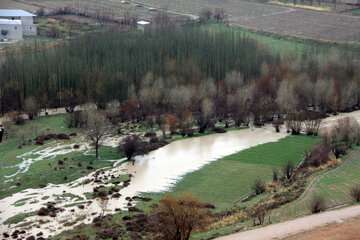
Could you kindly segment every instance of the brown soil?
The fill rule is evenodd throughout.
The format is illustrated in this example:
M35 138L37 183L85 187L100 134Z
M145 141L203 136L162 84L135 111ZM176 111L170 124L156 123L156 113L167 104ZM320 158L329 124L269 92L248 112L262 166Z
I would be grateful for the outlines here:
M360 217L355 219L349 220L343 223L337 224L332 224L307 232L299 234L283 239L284 240L360 240L360 228L359 230L360 222Z

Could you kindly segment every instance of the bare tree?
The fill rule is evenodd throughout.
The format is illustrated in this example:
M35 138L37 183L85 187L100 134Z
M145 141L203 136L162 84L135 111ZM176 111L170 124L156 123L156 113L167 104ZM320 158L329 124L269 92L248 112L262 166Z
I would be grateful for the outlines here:
M40 110L40 109L39 105L34 97L29 97L25 99L25 104L24 109L28 116L30 120L34 119L38 114Z
M170 196L166 196L160 201L159 205L155 210L154 214L155 222L155 228L153 229L158 235L158 239L167 240L189 240L191 232L197 229L200 229L206 225L209 221L211 214L207 208L207 204L202 203L191 195L184 195L178 198Z
M111 124L102 113L101 113L97 111L93 110L87 112L87 117L86 130L85 128L87 138L91 141L95 148L96 154L96 158L99 159L99 148L105 137L107 135L111 132Z
M298 103L295 94L294 90L294 86L291 82L287 80L283 80L281 83L279 89L278 87L276 102L280 110L285 113L290 113L296 111Z

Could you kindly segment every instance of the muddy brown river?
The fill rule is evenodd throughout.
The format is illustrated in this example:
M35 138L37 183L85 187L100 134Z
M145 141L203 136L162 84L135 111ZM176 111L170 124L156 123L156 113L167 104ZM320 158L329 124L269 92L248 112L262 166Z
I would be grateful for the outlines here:
M275 133L272 127L268 126L263 128L247 129L232 131L222 134L214 134L201 137L197 137L176 141L144 156L138 156L134 165L130 163L123 164L104 171L104 175L108 176L112 175L133 174L130 185L124 188L120 191L121 197L117 199L111 199L108 204L106 211L108 214L114 212L116 208L126 210L126 197L132 197L143 192L161 192L167 190L184 175L195 170L199 169L205 165L222 157L260 144L277 141L287 135L284 133ZM53 235L65 230L70 229L81 223L88 223L101 213L100 203L95 200L88 204L84 204L86 208L80 209L77 207L66 207L64 211L58 214L55 218L34 216L28 218L21 224L21 228L15 225L4 225L4 220L21 213L32 212L36 211L50 201L57 202L56 207L62 207L84 201L79 198L86 199L85 194L90 192L99 184L93 183L82 184L85 180L93 177L91 173L90 175L67 184L55 185L51 184L44 188L38 189L29 189L0 200L0 232L11 231L15 229L25 229L28 235L43 232L45 236ZM24 200L20 206L13 205L20 200Z

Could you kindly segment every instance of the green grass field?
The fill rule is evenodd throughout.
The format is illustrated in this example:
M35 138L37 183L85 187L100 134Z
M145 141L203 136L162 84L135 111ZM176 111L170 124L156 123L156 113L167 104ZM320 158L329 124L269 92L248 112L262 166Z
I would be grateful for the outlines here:
M309 206L311 199L315 196L320 196L324 197L328 208L339 206L352 203L352 200L349 194L351 188L356 184L360 184L360 147L352 150L344 157L344 161L341 165L334 169L326 172L323 172L314 176L309 187L299 199L276 210L271 214L274 221L283 221L288 219L310 214Z
M192 194L202 200L213 204L217 207L216 211L221 211L232 208L239 199L251 192L251 187L256 179L260 178L266 181L272 179L272 170L275 168L280 169L283 165L289 161L293 161L295 164L301 161L305 152L318 141L318 138L303 136L289 136L277 142L264 144L248 149L213 162L205 166L199 170L185 175L183 179L178 182L170 192L176 195L186 192ZM151 194L154 199L158 199L161 194Z
M13 126L8 129L10 137L0 144L0 199L27 188L33 188L42 187L49 183L58 184L74 180L88 174L96 169L111 166L112 163L104 160L121 159L122 155L118 153L117 149L109 147L101 147L100 152L101 160L96 160L94 155L85 155L81 152L74 152L64 155L60 155L54 158L50 158L35 162L31 165L28 171L24 173L20 173L11 179L4 177L15 173L19 169L15 165L23 161L16 157L33 150L37 148L40 150L55 145L54 141L47 143L43 146L37 146L33 143L29 143L21 148L17 147L23 142L28 142L32 139L41 134L48 133L65 133L76 132L76 130L67 128L65 122L65 115L56 115L58 116L41 117L33 121L27 121L25 125L21 126ZM69 144L80 141L79 137L74 139L59 142L65 144ZM64 163L59 165L59 159Z

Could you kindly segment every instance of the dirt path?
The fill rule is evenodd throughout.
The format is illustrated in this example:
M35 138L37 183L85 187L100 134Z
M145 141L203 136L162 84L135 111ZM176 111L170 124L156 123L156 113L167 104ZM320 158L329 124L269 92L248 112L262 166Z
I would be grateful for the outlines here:
M265 240L280 239L284 238L320 227L330 224L337 223L341 223L346 220L360 216L360 206L353 206L345 208L308 216L285 222L267 226L262 228L237 233L223 237L217 238L217 240Z
M283 240L360 240L359 230L360 222L360 218L355 218L357 219L352 219L347 221L343 223L331 224L323 227L317 228L314 230L292 236Z

